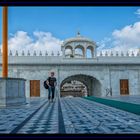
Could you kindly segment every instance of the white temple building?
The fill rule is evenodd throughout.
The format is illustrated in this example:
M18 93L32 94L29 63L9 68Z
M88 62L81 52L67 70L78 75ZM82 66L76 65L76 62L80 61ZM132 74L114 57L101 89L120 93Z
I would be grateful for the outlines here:
M101 51L97 57L97 47L96 42L82 36L78 33L76 37L65 40L62 45L61 48L62 53L58 52L57 54L51 53L51 55L47 52L39 52L39 55L35 50L33 54L28 50L27 54L23 51L19 53L17 50L13 55L12 49L9 53L8 59L9 63L9 74L8 72L9 77L24 78L26 79L26 83L25 87L26 91L26 97L31 97L35 96L43 97L47 96L47 92L43 85L44 80L46 80L49 75L51 71L54 71L57 79L57 87L56 91L57 95L61 95L61 88L67 82L75 80L80 82L84 84L87 90L87 96L104 96L135 95L140 95L140 53L135 54L132 52L131 54L127 53L119 52L106 52L104 55ZM0 56L0 71L2 71L2 59Z

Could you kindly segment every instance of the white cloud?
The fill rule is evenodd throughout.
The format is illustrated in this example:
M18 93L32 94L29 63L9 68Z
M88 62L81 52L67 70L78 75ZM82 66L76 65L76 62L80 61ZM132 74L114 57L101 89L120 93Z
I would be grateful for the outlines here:
M29 36L27 33L27 32L22 31L18 31L14 34L12 34L12 35L8 41L8 46L10 51L11 49L14 54L17 49L20 53L20 55L23 49L26 54L28 51L29 50L33 55L33 52L35 49L38 54L41 50L44 55L45 53L47 49L47 51L50 55L53 50L54 54L57 54L58 50L60 53L61 49L61 45L62 41L60 39L56 38L49 32L45 32L37 31L33 32L33 36Z
M61 44L63 41L55 37L49 32L35 31L32 35L28 35L28 33L23 31L18 31L14 34L12 34L12 35L8 41L9 49L10 50L11 50L15 53L16 49L17 50L21 53L22 50L24 50L26 54L28 50L30 50L32 54L35 49L39 54L40 49L44 55L46 50L51 54L52 50L56 55L59 50L61 53ZM102 50L105 51L107 50L112 51L124 51L122 52L131 51L129 52L134 51L134 54L140 47L140 22L137 22L132 25L128 25L121 29L117 29L113 31L111 37L107 37L102 40L96 44L100 47L96 50L100 51Z
M97 42L98 47L99 46L98 50L103 50L109 48L111 43L112 39L108 37L105 37L104 39L99 42Z
M139 16L137 17L140 17L140 9L136 9L138 10L134 13Z
M112 32L112 36L107 40L106 38L100 42L99 41L99 46L100 46L98 50L106 50L123 51L123 52L130 51L134 51L134 52L138 51L138 48L140 48L140 22L137 22L132 25L125 26L125 27L119 30L115 30Z

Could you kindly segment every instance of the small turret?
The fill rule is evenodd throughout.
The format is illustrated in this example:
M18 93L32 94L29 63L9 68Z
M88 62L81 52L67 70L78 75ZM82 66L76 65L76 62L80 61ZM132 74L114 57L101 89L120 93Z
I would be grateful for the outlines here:
M30 51L28 50L27 56L30 56Z
M52 51L51 55L54 56L54 52Z
M18 51L16 50L15 56L18 56Z
M48 52L46 50L45 55L46 56L48 56Z
M58 50L57 56L60 56L60 54Z
M11 49L9 55L12 56L12 52Z
M39 55L42 56L42 52L40 51Z
M38 55L36 53L36 51L34 51L33 56L34 56Z
M23 57L25 54L23 49L22 54Z

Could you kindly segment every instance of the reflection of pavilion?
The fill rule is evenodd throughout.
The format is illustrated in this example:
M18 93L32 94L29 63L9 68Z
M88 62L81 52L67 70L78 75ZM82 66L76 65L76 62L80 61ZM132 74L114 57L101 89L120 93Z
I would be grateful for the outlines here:
M76 96L81 96L79 97L83 96L87 96L87 90L85 85L79 81L73 80L75 81L71 81L64 84L61 88L61 96L69 96L70 95L75 97Z

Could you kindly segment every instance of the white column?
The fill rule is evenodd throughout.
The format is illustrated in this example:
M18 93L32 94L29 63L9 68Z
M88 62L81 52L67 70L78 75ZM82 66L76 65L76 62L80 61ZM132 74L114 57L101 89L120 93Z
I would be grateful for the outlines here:
M96 56L96 47L94 47L93 50L93 58L97 57Z
M65 48L63 48L62 51L63 57L65 57Z
M87 51L85 47L83 51L85 51L83 53L83 57L86 58L86 51Z
M75 59L75 48L72 49L72 54Z

